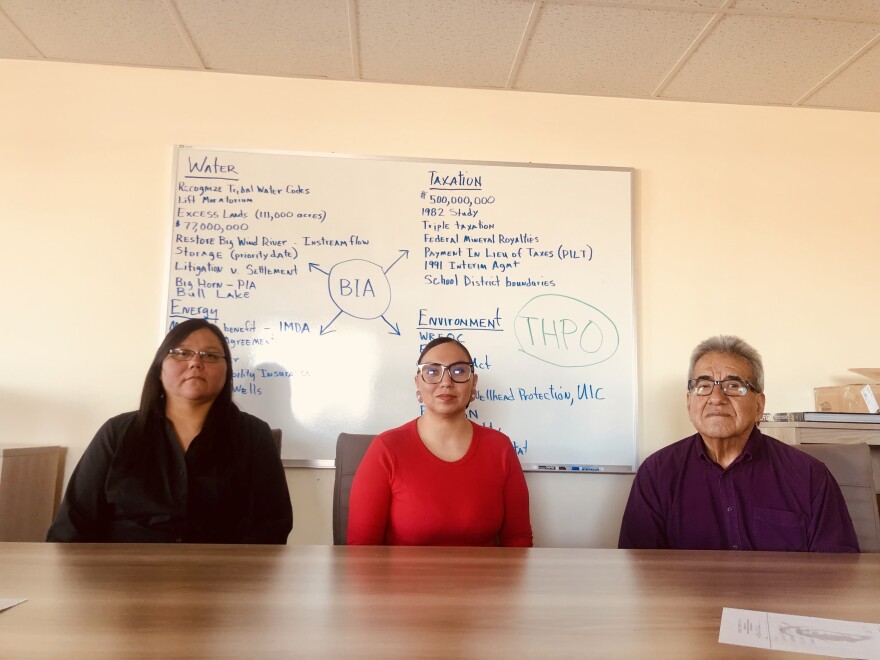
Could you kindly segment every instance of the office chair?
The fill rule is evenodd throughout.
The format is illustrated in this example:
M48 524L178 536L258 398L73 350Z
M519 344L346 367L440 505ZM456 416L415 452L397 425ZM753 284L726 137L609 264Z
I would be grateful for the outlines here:
M276 444L280 456L281 453L282 439L282 429L271 429L271 433Z
M822 461L828 468L840 487L852 520L862 552L880 552L880 518L874 484L870 448L864 442L855 444L799 444L795 446L802 451Z
M334 545L345 545L346 541L350 491L355 473L370 443L375 436L370 434L356 434L340 433L337 439L336 450L333 513L333 539Z

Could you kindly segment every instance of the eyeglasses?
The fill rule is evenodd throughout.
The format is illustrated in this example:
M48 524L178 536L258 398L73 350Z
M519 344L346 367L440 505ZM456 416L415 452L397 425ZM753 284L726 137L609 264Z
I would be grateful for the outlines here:
M217 363L225 361L225 354L221 352L201 351L196 351L189 349L179 348L169 349L168 356L177 361L186 362L191 361L197 354L205 363Z
M730 397L741 397L746 395L749 390L758 391L753 385L744 380L737 378L730 378L722 380L713 380L702 378L688 380L688 391L692 394L699 396L709 396L716 385L720 386L722 393Z
M442 381L444 372L448 372L452 381L458 383L464 383L470 380L473 375L473 364L466 362L458 362L448 365L444 365L436 363L426 363L417 365L418 370L425 383L432 384L436 384Z

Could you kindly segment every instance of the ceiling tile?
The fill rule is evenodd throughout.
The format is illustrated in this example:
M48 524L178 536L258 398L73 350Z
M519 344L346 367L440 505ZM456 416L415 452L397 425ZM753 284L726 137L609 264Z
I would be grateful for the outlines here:
M176 0L179 11L207 68L229 72L275 75L308 76L338 78L351 78L353 73L346 1L321 0Z
M25 0L2 0L0 6L10 18L28 37L45 57L53 59L89 62L167 67L195 67L199 65L181 38L163 0Z
M0 0L0 58L69 61L188 69L201 68L224 72L459 87L501 88L511 86L518 90L588 95L651 98L656 92L669 99L764 105L793 104L805 98L803 105L880 112L880 44L836 74L837 70L880 36L880 0L531 0ZM805 97L825 80L829 82L811 97Z
M875 27L869 24L790 18L760 17L744 15L729 15L720 20L717 26L696 50L663 92L662 98L732 103L792 104L874 37Z
M711 18L712 14L638 9L549 4L543 6L533 35L516 81L516 88L561 93L620 96L650 96Z
M524 0L421 0L417 2L401 2L397 0L359 0L357 4L362 78L373 81L392 81L429 85L479 87L504 87L528 21L533 2Z
M764 11L774 13L785 13L808 17L839 18L862 20L880 20L880 3L875 0L736 0L731 8L735 9Z
M880 112L880 45L874 47L805 101L804 105Z

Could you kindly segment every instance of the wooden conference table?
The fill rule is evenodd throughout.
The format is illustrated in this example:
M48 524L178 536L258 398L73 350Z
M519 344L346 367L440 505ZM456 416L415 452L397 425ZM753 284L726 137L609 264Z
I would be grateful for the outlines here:
M329 658L549 658L553 657L640 658L804 658L808 656L717 644L722 606L880 623L880 554L850 555L561 549L498 549L293 546L81 545L0 543L0 599L26 598L30 600L0 614L0 658L170 657Z

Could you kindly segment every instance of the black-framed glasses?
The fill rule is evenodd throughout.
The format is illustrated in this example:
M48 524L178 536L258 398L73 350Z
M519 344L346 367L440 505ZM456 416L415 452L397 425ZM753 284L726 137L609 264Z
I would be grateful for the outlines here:
M444 372L448 372L452 381L458 383L464 383L470 380L474 372L472 364L467 362L458 362L448 365L444 365L437 363L425 363L417 365L418 370L425 383L432 384L436 384L442 381Z
M722 380L714 380L703 378L692 379L688 380L688 390L691 394L699 396L709 396L713 391L715 386L720 386L722 393L730 397L741 397L746 395L749 390L757 392L757 388L750 383L742 379L732 377Z
M189 349L179 348L169 349L168 356L177 361L186 362L191 361L197 354L205 363L217 363L225 361L225 354L221 352L203 351L196 351Z

